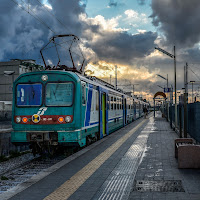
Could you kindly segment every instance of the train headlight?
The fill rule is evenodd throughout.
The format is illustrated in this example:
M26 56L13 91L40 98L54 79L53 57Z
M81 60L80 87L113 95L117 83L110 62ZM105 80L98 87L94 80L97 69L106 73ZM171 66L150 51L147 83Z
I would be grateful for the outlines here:
M70 116L66 116L65 119L65 120L67 123L71 122L71 117Z
M46 75L42 75L42 79L41 77L42 81L47 81L48 80L48 76Z
M23 123L27 123L28 122L28 118L27 117L23 117L22 121Z
M16 117L16 122L19 123L21 122L21 117L17 116L19 117Z
M63 117L59 117L58 120L61 124L62 123L64 122L64 118Z

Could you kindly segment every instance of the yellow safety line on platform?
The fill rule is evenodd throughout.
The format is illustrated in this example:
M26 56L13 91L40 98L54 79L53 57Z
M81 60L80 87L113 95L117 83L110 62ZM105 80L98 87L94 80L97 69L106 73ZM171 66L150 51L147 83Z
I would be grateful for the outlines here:
M143 125L146 121L147 120L144 120L134 128L131 130L107 149L89 163L68 180L64 183L58 188L53 192L51 194L44 198L44 200L65 200L69 198L88 178L108 159L130 136L132 136L135 131Z

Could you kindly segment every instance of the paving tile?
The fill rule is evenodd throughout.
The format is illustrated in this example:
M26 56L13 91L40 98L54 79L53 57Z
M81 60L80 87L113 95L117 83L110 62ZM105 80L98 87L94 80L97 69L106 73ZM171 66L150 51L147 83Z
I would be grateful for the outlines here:
M160 119L155 121L155 129L156 131L150 134L148 139L147 148L145 155L139 167L135 177L136 180L143 180L140 178L144 177L143 181L144 180L152 179L155 180L182 180L182 184L185 191L184 193L175 192L171 193L153 192L153 199L171 199L188 199L195 198L200 199L200 170L192 170L194 169L184 170L178 169L178 165L177 161L174 157L174 140L179 137L175 132L171 130L168 122L164 119ZM140 198L145 198L144 194L148 192L142 192ZM134 192L131 192L129 200L131 199ZM198 196L193 196L188 193L195 193L193 194Z

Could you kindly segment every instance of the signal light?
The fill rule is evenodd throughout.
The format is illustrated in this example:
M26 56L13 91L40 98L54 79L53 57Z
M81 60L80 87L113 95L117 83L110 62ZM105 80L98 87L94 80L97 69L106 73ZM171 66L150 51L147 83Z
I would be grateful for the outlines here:
M23 120L22 118L23 123L27 123L28 122L28 118L27 117L23 117Z
M61 124L62 123L64 122L64 118L63 117L59 117L58 120Z

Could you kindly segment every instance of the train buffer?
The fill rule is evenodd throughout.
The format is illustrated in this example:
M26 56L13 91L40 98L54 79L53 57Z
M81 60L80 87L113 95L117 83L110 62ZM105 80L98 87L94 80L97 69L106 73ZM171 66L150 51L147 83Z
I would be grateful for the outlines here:
M0 194L0 199L23 200L63 200L67 199L74 200L95 200L100 199L104 200L109 199L113 200L152 199L192 199L190 200L200 199L200 169L178 169L176 158L174 156L174 142L178 135L170 128L170 124L159 114L154 118L151 113L146 120L142 118L98 141L65 159L30 179L26 182L7 192Z

